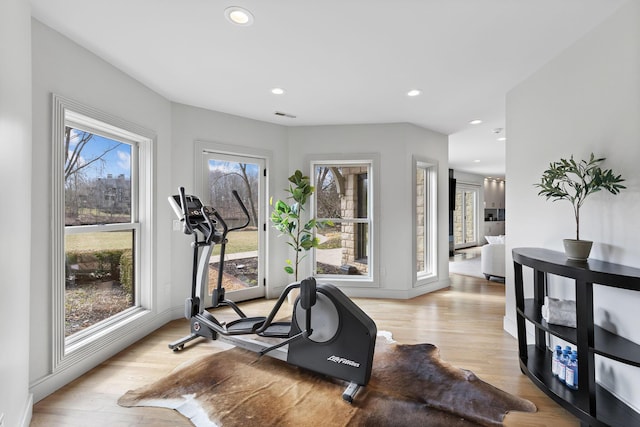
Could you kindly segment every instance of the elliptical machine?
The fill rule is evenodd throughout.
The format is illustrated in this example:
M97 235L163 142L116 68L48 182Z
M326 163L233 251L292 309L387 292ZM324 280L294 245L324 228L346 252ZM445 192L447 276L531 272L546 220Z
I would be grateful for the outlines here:
M318 283L311 277L286 287L269 314L264 317L249 317L232 301L225 299L225 290L222 284L225 252L228 232L244 228L250 223L250 215L235 189L233 195L248 220L242 225L230 229L215 208L203 205L199 198L193 195L186 195L184 188L180 186L179 194L168 197L170 204L183 225L183 233L194 236L192 282L191 297L185 300L185 317L190 320L190 334L170 344L169 348L175 351L183 350L185 344L199 337L215 340L220 339L247 350L277 358L293 365L349 382L341 397L351 403L360 386L365 386L370 379L377 329L373 320L335 286L325 283ZM212 309L222 306L230 306L239 318L227 323L219 321L201 305L208 290L207 275L211 254L215 244L220 244L220 257L217 285L213 292ZM299 287L300 293L294 304L290 322L273 322L275 316L290 292ZM256 337L274 338L270 342L260 341Z

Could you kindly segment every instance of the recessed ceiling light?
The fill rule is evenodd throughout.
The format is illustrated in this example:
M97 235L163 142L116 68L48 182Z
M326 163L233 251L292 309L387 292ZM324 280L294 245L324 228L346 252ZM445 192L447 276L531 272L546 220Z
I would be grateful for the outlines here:
M481 161L478 159L473 160L474 163L478 163Z
M243 8L235 6L233 6L225 9L224 13L227 20L232 23L236 25L245 26L249 26L253 24L254 18L252 14L247 10Z
M284 89L277 87L272 89L271 88L271 92L276 95L281 95L285 93Z
M421 94L421 91L418 89L413 89L407 92L407 96L412 97L413 97L417 96Z
M474 125L481 124L482 122L482 120L478 119L474 119L469 122L469 124Z
M496 140L498 141L506 141L507 138L505 137L501 137Z

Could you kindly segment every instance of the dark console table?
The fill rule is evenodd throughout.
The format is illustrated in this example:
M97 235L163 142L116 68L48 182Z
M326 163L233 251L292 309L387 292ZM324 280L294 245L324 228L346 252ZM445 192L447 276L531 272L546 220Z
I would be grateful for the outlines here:
M631 290L640 291L640 269L597 260L582 262L568 260L563 253L539 248L515 248L513 252L515 279L516 313L520 366L522 371L542 390L555 401L578 417L583 425L594 426L640 426L640 415L595 382L594 355L598 355L640 368L640 345L616 335L594 324L593 305L593 284ZM541 309L544 302L548 274L574 279L575 284L577 328L549 324L542 318ZM578 351L578 390L570 390L551 374L552 353L547 347L547 333L558 337L576 346ZM525 297L523 281L523 265L533 269L533 297ZM527 345L526 323L534 324L535 345Z

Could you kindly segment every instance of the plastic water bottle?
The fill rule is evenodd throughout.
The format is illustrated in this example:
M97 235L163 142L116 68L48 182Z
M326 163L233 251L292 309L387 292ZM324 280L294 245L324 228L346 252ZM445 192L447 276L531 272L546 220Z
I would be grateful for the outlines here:
M562 352L561 358L560 358L558 366L558 379L563 383L565 383L566 370L569 360L569 351L571 351L565 348Z
M578 373L577 352L573 352L570 357L570 361L566 368L565 383L567 387L574 390L578 390Z
M562 349L560 345L556 345L553 353L552 360L552 372L553 376L558 377L560 359L562 355Z

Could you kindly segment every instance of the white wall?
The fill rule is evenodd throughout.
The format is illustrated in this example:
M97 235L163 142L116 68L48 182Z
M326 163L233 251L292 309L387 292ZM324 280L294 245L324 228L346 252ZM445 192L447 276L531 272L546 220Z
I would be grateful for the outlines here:
M6 345L0 356L0 414L4 414L6 426L28 426L31 416L31 396L27 387L29 370L28 360L29 350L30 297L29 290L31 262L30 258L31 166L32 139L31 132L31 58L30 11L29 2L25 0L3 0L0 4L0 106L0 180L3 184L3 200L0 212L0 269L2 276L0 283L0 341Z
M52 375L51 368L52 347L51 320L52 301L51 246L51 166L52 144L51 134L52 92L121 118L150 130L156 134L155 187L158 195L169 194L171 186L171 106L168 101L88 51L34 19L32 23L33 77L33 157L29 159L33 169L32 185L24 192L31 195L33 209L31 223L32 248L30 261L31 279L31 304L20 303L23 314L27 311L31 321L31 328L20 328L25 336L30 329L30 382L36 401L48 394L133 342L143 337L170 319L170 309L173 304L169 290L171 273L170 244L170 216L165 197L156 197L154 209L157 224L155 238L157 260L154 274L157 293L153 296L152 319L134 333L113 342L94 357L89 357L77 366ZM2 182L20 182L15 177ZM28 238L27 232L21 238Z
M378 264L379 268L377 282L366 288L344 284L345 293L351 296L367 296L397 298L407 298L449 285L448 268L448 158L447 136L409 124L384 124L380 125L355 125L299 127L289 128L290 170L309 171L309 161L316 156L335 155L336 160L352 154L376 154L379 158L379 199L374 202L379 209ZM438 229L439 281L420 287L413 288L412 265L414 258L412 251L412 243L415 238L412 234L412 155L417 155L438 161L439 170L438 177L439 194L438 205L439 224Z
M534 185L550 162L572 155L583 159L592 152L607 159L605 166L625 176L628 189L616 197L604 192L594 194L581 209L581 238L595 241L591 258L640 267L640 222L637 215L640 210L640 172L638 165L640 158L640 1L632 0L605 22L510 92L507 98L507 127L510 133L507 148L507 177L510 183L506 190L508 265L511 265L511 249L515 247L532 246L562 251L561 238L573 238L575 227L570 204L566 202L548 202L538 196ZM595 322L602 325L608 312L619 334L640 344L640 313L637 308L640 303L640 295L636 293L597 289L594 295ZM640 370L614 367L614 377L603 378L601 373L609 371L611 364L599 361L595 371L605 385L635 407L640 408ZM505 328L513 334L515 330L515 303L513 285L513 269L507 269L507 298Z
M173 158L172 187L195 188L194 159L195 141L203 141L222 146L224 150L244 155L255 150L268 154L268 194L276 199L286 197L287 178L295 169L308 170L305 160L309 155L329 153L379 153L381 158L382 194L382 218L394 218L381 228L381 263L386 268L381 289L367 289L363 295L404 298L448 286L447 199L446 192L447 178L447 149L446 136L410 125L383 125L296 127L289 128L180 104L173 104L172 121ZM440 224L443 239L439 239L441 256L439 265L440 279L437 283L420 288L412 288L411 267L411 192L411 159L412 153L439 160L440 176L440 216L446 220ZM283 270L283 260L289 257L286 242L278 236L278 232L267 224L268 233L267 284L267 297L276 297L292 279ZM171 247L173 265L172 276L174 301L182 301L188 293L191 264L191 253L182 234L174 232ZM407 241L406 251L401 251L390 242ZM348 295L358 294L358 290L346 289ZM182 307L177 305L176 312L182 313Z

